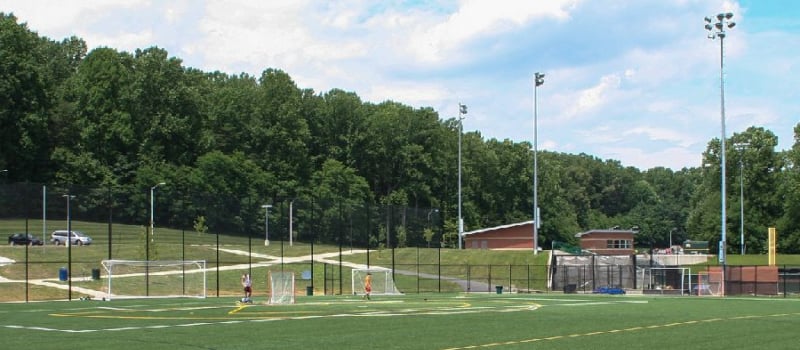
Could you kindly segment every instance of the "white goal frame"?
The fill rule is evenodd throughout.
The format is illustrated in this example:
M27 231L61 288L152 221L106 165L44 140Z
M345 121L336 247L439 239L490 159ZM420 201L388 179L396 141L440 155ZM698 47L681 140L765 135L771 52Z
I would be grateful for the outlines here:
M295 277L294 272L284 271L269 271L269 283L270 289L269 304L295 304Z
M393 270L385 268L379 268L373 267L371 268L355 268L351 270L352 280L352 293L355 295L365 295L364 284L365 276L369 273L373 276L371 281L372 287L371 295L403 295L396 286L393 279Z
M672 287L672 290L680 289L680 295L685 295L692 292L692 278L691 268L685 267L647 267L642 270L642 282L651 287L656 289L671 290L664 287ZM680 284L675 286L660 284L658 282L663 282L667 271L680 271ZM642 288L646 287L642 284Z
M179 297L206 298L207 282L207 265L205 260L124 260L112 259L100 261L106 272L107 285L106 290L106 299L157 298L174 298ZM114 280L120 281L124 280L133 281L128 283L128 288L117 287L116 290L112 289ZM175 282L175 287L169 286Z

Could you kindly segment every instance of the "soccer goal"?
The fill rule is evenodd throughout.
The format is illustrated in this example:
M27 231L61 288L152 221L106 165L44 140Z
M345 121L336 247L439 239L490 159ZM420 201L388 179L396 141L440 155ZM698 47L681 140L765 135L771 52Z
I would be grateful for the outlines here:
M269 271L270 293L269 304L295 304L295 277L293 272L275 271Z
M102 260L102 265L106 272L107 285L106 287L107 299L134 298L144 298L153 297L160 298L183 297L205 298L207 286L206 277L206 260L180 260L168 261L160 260L150 261L128 260Z
M352 291L354 295L363 295L365 278L368 273L372 276L371 281L372 295L398 295L402 294L397 288L394 282L391 269L381 268L376 268L362 269L358 268L352 270Z
M724 286L722 282L723 277L721 269L720 270L712 271L699 272L697 275L697 283L692 294L700 296L724 296Z
M692 289L692 277L690 268L682 267L651 267L642 270L642 274L643 288L651 290L660 291L664 294L678 294L682 295L689 294Z

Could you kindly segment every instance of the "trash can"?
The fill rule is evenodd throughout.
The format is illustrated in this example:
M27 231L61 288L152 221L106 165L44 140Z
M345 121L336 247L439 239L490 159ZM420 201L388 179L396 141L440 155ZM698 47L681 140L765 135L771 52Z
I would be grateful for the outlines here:
M306 295L309 296L313 296L313 287L311 286L307 286L306 289Z
M503 290L503 286L502 285L499 285L495 286L496 290L496 294L502 294Z
M91 270L91 274L92 280L99 280L100 278L100 269L96 268L94 268Z
M59 270L59 280L62 281L67 281L68 279L68 271L66 267L61 267Z

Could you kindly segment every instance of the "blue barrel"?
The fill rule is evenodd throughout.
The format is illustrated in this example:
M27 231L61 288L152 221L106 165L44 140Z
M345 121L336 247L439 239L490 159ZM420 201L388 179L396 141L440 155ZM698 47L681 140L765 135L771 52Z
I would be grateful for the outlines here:
M62 281L67 281L68 279L68 271L66 267L61 267L59 270L59 280Z

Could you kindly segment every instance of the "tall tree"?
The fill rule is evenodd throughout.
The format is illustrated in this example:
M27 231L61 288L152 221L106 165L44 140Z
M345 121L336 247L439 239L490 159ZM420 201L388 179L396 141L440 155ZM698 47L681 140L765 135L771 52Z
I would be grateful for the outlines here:
M62 82L53 73L63 60L58 55L57 45L29 30L25 24L19 24L13 15L0 12L0 166L5 168L13 164L14 172L9 175L12 179L46 181L51 173L49 167L48 116L56 101L56 89Z
M800 122L794 128L794 142L791 149L786 151L784 155L785 162L781 178L778 201L783 204L783 213L777 223L778 234L779 236L778 245L782 253L800 253L800 214Z

